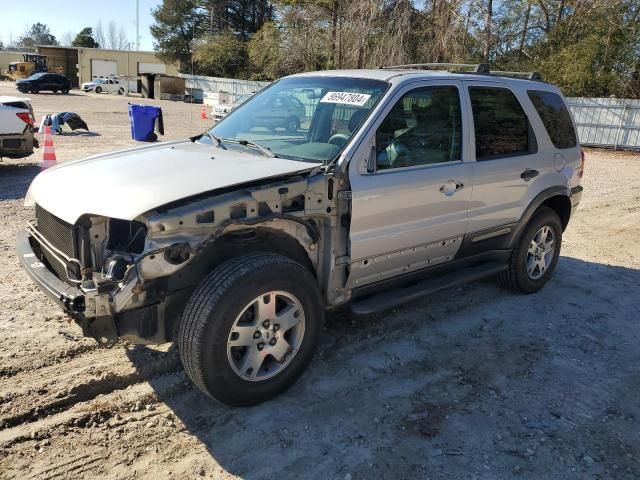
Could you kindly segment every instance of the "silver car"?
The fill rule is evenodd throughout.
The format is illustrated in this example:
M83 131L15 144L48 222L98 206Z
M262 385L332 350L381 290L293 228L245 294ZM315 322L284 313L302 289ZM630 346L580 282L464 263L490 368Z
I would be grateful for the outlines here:
M189 140L160 144L61 164L36 176L25 201L35 207L35 220L18 239L18 252L25 268L41 288L76 320L86 335L108 343L122 338L141 343L176 342L185 370L197 386L212 397L231 405L252 405L273 397L292 385L308 365L320 340L326 310L349 302L353 314L364 315L398 306L431 293L487 276L495 276L502 285L525 294L538 291L550 280L558 262L563 233L581 198L584 161L570 113L559 89L534 78L517 78L479 66L415 65L379 69L306 73L283 78L248 100L208 131ZM95 183L99 178L101 194L79 194L77 186Z
M247 100L253 95L253 93L249 94L242 95L237 98L230 104L217 105L213 108L211 113L213 118L215 122L222 120L226 115L238 107Z

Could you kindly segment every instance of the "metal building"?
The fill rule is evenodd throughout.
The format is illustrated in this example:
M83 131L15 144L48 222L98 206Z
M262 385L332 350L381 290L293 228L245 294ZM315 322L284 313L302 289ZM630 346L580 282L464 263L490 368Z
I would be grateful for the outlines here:
M165 63L157 57L155 52L145 51L113 50L89 48L50 46L37 46L38 53L47 55L49 69L54 70L60 68L65 76L71 80L73 86L78 86L83 83L101 77L126 75L134 77L143 74L159 74L178 75L178 65Z

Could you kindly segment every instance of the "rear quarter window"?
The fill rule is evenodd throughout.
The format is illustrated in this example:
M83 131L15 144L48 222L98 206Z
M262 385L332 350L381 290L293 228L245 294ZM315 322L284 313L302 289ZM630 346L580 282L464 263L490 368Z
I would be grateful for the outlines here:
M550 138L554 146L559 149L571 148L576 146L577 140L570 114L565 104L560 96L556 93L545 91L529 90L527 93L541 119Z

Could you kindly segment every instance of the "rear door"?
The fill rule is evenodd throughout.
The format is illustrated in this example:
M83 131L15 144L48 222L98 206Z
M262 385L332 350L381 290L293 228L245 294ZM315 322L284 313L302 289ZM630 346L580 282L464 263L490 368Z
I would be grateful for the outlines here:
M473 191L470 204L468 230L470 237L489 238L509 233L511 226L519 220L530 200L531 192L538 189L540 180L553 169L553 158L549 158L539 146L532 123L539 124L539 120L527 114L523 104L528 105L528 101L521 91L502 82L480 81L465 81L465 90L472 115L474 135L472 145L475 159L474 168Z
M349 166L352 202L350 234L350 249L351 267L348 282L349 289L452 260L460 245L467 228L467 214L473 176L473 166L468 149L469 127L466 121L468 110L461 98L462 82L455 80L445 81L435 82L426 81L414 82L398 90L369 131L369 138L365 139L356 152Z

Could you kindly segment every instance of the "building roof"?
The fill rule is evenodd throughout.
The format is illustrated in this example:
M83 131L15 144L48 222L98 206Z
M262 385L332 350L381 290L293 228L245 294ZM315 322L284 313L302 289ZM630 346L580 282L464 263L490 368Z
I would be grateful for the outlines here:
M135 50L129 50L107 49L100 48L80 47L69 46L49 45L37 45L36 48L39 49L43 48L50 49L76 50L103 52L112 52L133 53L137 53L150 54L157 55L157 52L153 51Z

